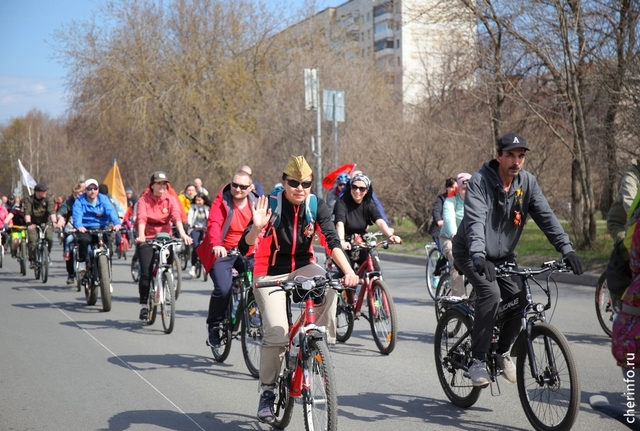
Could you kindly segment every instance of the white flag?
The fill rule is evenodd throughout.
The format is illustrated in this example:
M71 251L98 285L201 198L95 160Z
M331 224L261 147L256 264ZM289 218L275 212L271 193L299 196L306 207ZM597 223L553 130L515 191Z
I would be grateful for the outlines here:
M33 189L36 185L37 183L24 167L21 162L22 161L18 160L20 172L21 174L21 178L23 185L29 189Z

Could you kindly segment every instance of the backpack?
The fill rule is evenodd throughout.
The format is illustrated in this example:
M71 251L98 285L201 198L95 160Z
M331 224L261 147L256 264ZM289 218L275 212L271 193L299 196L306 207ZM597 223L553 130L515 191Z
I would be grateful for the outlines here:
M269 196L269 205L271 212L271 216L269 224L274 230L279 226L282 207L282 202L284 189L281 185L272 190ZM310 225L314 225L317 217L317 211L318 203L317 196L313 194L309 194L305 201L305 226Z
M640 202L640 193L637 194L629 211L627 223L625 224L626 232L625 238L616 242L610 256L606 271L606 278L608 291L615 296L623 296L626 290L632 284L632 274L630 266L630 258L629 251L633 235L640 212L638 205Z

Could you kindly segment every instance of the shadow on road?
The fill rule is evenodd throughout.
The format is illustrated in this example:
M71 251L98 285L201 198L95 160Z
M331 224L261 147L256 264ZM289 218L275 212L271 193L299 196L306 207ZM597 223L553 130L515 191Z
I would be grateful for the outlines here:
M271 427L261 426L255 417L223 412L205 412L192 414L169 410L135 410L118 413L109 419L109 427L99 431L122 431L137 428L136 425L150 425L162 429L179 431L200 430L212 430L221 431L245 429L252 430L271 429ZM215 403L215 398L212 398L212 407Z

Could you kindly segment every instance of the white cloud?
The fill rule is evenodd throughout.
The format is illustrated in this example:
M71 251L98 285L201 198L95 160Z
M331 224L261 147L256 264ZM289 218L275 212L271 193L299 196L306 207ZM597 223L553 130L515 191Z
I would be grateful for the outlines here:
M0 123L8 123L11 119L25 115L28 111L35 108L54 117L56 117L64 113L66 106L63 83L61 78L24 77L4 75L0 75Z

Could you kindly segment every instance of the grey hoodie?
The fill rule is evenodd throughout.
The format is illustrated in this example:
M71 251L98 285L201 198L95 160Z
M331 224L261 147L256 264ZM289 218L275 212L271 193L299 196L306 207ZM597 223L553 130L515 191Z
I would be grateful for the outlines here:
M509 192L505 192L498 175L498 161L492 160L485 163L479 171L473 174L468 183L465 198L464 217L453 240L453 255L469 258L479 254L491 261L499 261L512 258L522 232L526 218L530 215L557 251L564 255L573 250L570 240L544 197L534 176L523 169L514 179ZM519 227L514 225L514 211L519 207L522 222Z

